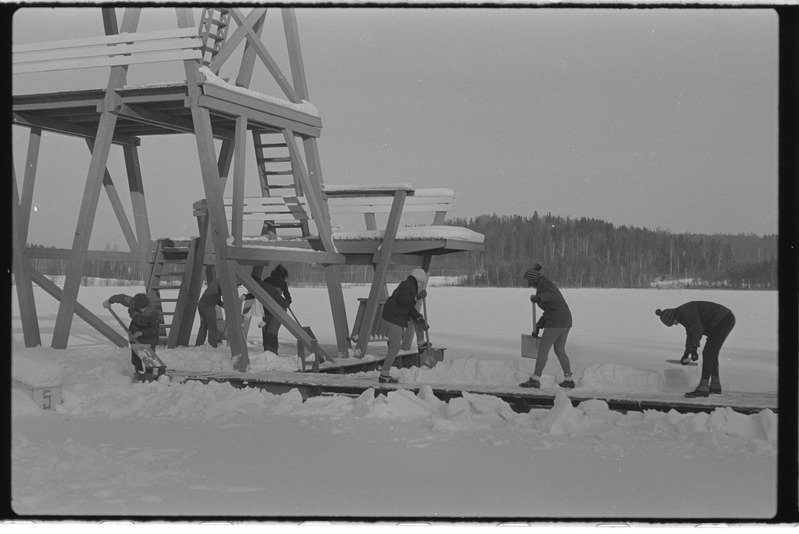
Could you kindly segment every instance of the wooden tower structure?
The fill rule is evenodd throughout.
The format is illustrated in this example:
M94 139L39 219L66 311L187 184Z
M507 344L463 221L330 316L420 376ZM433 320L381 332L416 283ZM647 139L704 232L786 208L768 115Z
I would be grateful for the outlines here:
M120 347L127 340L77 300L85 262L104 258L142 263L147 291L166 314L162 340L169 346L188 345L203 280L210 268L221 283L231 355L235 370L247 371L249 360L237 284L241 284L306 347L316 346L316 341L260 287L259 280L268 265L283 262L305 262L323 265L339 355L347 356L354 340L363 352L378 318L388 267L392 262L429 269L432 256L467 250L482 250L482 237L442 226L444 214L454 195L449 189L418 190L408 184L373 186L325 186L317 143L323 123L309 100L294 8L204 8L198 23L193 8L175 7L175 29L143 32L139 28L141 7L101 8L105 36L13 46L14 76L80 68L104 68L109 72L105 89L46 92L13 96L13 124L30 129L22 188L14 175L13 266L26 346L41 345L33 288L34 283L60 302L51 344L52 348L66 348L75 314ZM140 166L140 138L147 135L193 135L199 160L204 197L185 207L197 216L199 237L187 240L151 239ZM41 249L26 246L42 131L84 138L91 154L72 249ZM375 273L369 295L350 334L339 271L346 264L371 264ZM100 195L106 191L130 252L108 252L88 250ZM180 82L139 86L126 85L128 70L152 62L170 62L184 74ZM267 16L281 16L290 73L283 72L261 39ZM106 165L112 149L122 148L133 212L131 224ZM69 259L63 290L30 267L32 257ZM330 216L335 213L363 213L367 227L366 234L336 234ZM403 240L400 219L407 211L428 211L434 214L433 224L423 232L407 230ZM265 70L283 94L270 96L250 87L256 67ZM218 72L239 51L240 63L235 79L223 80ZM248 176L245 167L247 140L251 137L258 173ZM245 180L259 181L260 198L244 198ZM389 217L384 227L378 226L376 213ZM232 180L232 197L224 197L227 180ZM259 227L254 233L246 229L253 222Z

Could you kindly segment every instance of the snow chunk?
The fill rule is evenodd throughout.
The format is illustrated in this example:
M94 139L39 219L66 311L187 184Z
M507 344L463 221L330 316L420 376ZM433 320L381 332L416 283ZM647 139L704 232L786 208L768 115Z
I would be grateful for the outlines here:
M61 385L63 380L63 372L61 366L53 361L51 358L40 353L36 348L30 351L16 351L12 353L12 379L34 388L50 387Z
M610 363L589 365L584 371L580 383L582 390L616 391L628 393L643 393L660 392L664 389L663 379L660 373L651 370Z

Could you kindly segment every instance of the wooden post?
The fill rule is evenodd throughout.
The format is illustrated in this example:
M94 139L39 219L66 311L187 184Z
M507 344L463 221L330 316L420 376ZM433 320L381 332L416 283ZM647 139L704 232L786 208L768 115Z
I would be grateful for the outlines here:
M233 179L232 220L232 231L234 239L234 245L238 247L242 247L243 223L243 208L246 150L246 141L247 121L247 117L237 117L236 122L236 137L234 147L234 157L235 163Z
M56 319L51 346L55 348L66 348L68 340L80 285L81 277L95 216L100 191L117 119L113 109L119 102L120 98L115 91L125 83L128 65L112 66L96 136L95 149L92 154L72 248L72 252L66 275L63 292ZM121 30L123 32L136 32L141 8L126 8Z
M397 189L395 194L381 246L379 259L375 268L375 272L357 342L357 349L364 354L369 341L369 334L376 318L379 302L379 298L387 269L391 261L391 256L396 235L400 222L402 211L407 194L405 190Z
M223 186L216 157L212 128L209 110L199 107L200 88L198 62L194 60L185 60L184 64L191 111L207 206L207 214L210 232L216 257L216 271L219 278L234 369L243 373L250 367L246 343L241 327L241 309L236 286L236 262L226 260L227 241L229 236L223 201ZM177 8L178 23L179 27L194 27L193 18L189 8Z
M137 240L137 247L130 251L137 253L140 259L140 263L143 283L145 282L149 272L152 253L151 249L152 243L142 178L137 147L133 145L123 145L123 152L133 213L133 220L136 231Z
M42 130L34 127L30 129L25 171L23 177L24 181L22 185L22 197L20 200L20 208L21 218L19 221L20 227L19 231L23 239L23 244L27 243L28 230L32 205L32 201L39 156Z
M22 223L27 219L27 215L20 205L15 170L12 162L12 174L13 196L12 207L13 261L14 277L23 330L24 345L29 348L41 345L41 340L31 279L31 272L30 261L24 254L27 238L27 224Z

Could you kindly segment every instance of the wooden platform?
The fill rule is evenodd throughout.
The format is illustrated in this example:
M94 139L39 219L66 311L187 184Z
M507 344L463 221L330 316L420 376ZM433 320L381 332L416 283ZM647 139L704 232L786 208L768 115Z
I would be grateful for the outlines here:
M777 413L777 393L726 392L722 395L713 395L707 398L693 399L685 398L683 392L650 394L595 393L555 389L533 390L517 387L446 384L448 385L430 385L436 397L445 401L462 396L464 392L495 396L507 402L516 413L526 413L532 409L553 407L556 391L565 391L575 406L586 400L597 399L607 402L611 410L623 412L653 410L665 412L672 410L683 413L711 412L718 408L728 407L739 413L752 414L768 409ZM410 390L417 394L425 384L415 383L380 384L375 376L357 376L326 373L272 372L265 373L198 372L167 370L167 375L177 381L196 380L204 383L215 382L229 383L236 387L256 387L274 394L281 394L297 389L305 400L311 397L326 395L339 395L358 396L372 388L376 396L400 389Z

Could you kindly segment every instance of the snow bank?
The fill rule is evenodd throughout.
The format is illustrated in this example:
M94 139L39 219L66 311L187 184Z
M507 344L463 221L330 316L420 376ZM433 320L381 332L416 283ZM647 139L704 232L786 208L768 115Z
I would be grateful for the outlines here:
M50 387L60 385L63 380L63 372L61 366L52 359L52 353L43 353L40 349L34 348L35 349L15 350L12 354L12 379L34 388Z

